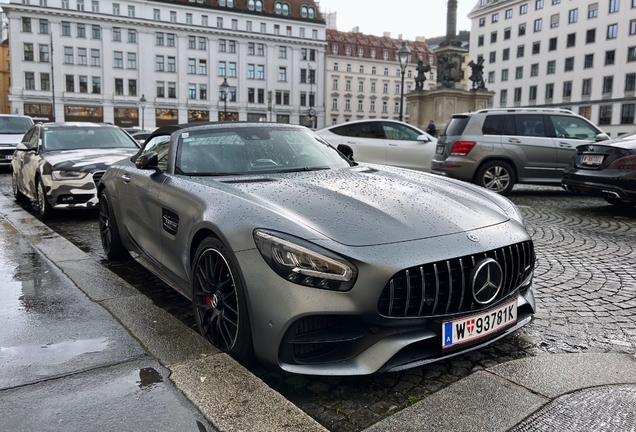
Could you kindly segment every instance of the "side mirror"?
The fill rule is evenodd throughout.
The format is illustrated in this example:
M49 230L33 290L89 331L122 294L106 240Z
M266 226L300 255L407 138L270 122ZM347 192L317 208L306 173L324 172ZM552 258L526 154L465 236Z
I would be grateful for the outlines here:
M16 150L21 151L29 151L33 150L33 147L27 142L23 142L18 144L17 143Z
M151 151L138 157L135 162L135 166L139 169L152 169L158 172L163 172L158 166L158 157L156 152Z
M337 148L340 153L341 153L351 161L353 162L354 161L353 156L353 151L351 147L347 145L343 144L340 144Z
M416 140L422 142L430 142L430 140L428 136L423 134L417 137Z
M610 138L607 134L603 133L599 133L601 134L597 134L595 140L596 142L609 140Z

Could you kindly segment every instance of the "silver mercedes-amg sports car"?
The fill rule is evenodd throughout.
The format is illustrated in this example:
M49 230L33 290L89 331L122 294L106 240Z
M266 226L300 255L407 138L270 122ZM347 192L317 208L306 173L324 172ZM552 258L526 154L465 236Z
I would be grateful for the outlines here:
M353 375L410 368L482 347L530 322L535 309L532 284L535 253L518 210L508 199L471 184L404 169L355 163L303 126L261 123L219 123L162 127L153 133L136 156L109 166L98 187L100 202L100 234L107 257L119 260L129 254L193 302L194 313L201 333L216 347L245 362L254 356L266 365L296 373L324 375Z

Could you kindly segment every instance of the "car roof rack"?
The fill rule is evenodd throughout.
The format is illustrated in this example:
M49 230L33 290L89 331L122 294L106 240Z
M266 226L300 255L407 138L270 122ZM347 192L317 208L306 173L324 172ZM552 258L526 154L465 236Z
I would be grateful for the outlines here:
M545 112L553 113L557 112L571 114L575 114L570 110L562 108L488 108L486 109L482 109L476 112L478 113L499 112L517 112L540 113L547 113Z

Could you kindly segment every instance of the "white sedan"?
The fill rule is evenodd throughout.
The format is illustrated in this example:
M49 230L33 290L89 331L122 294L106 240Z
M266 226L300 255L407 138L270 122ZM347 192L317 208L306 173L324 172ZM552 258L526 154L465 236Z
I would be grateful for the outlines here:
M435 152L437 139L418 128L412 125L398 121L382 119L378 120L366 120L354 121L328 127L315 132L336 148L340 145L347 145L353 150L355 161L387 165L427 172L431 172L431 161Z

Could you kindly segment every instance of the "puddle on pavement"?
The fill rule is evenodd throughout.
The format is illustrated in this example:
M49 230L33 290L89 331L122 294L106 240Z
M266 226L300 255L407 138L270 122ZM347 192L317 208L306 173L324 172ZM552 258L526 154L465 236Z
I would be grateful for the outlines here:
M103 338L99 339L74 340L44 345L27 345L8 347L0 347L0 358L6 357L11 357L12 364L17 365L32 365L36 363L50 365L63 363L83 354L98 352L105 350L108 346L108 339Z
M137 383L141 389L151 386L158 383L163 382L163 379L159 372L153 368L142 368L139 372L140 381L137 382Z

